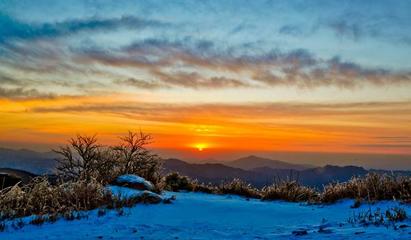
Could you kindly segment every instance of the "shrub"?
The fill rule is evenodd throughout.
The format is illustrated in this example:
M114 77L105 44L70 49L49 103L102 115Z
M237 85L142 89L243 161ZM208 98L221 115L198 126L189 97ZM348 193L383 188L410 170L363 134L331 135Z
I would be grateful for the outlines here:
M182 176L177 173L171 173L167 175L166 175L164 179L164 188L165 190L177 192L181 190L192 191L193 189L192 181L186 176Z
M387 226L394 223L402 221L404 221L407 217L405 210L402 208L395 207L395 208L386 209L385 214L378 208L377 210L373 211L370 209L366 211L360 212L356 214L354 212L353 216L348 219L348 222L352 224L359 224L367 226L370 225L377 225L375 226L383 225Z
M92 179L89 182L85 181L69 182L57 185L51 185L46 178L36 178L33 182L25 186L21 187L17 185L11 188L3 190L0 195L0 213L1 219L7 219L32 215L59 214L68 212L94 209L106 204L112 200L112 195L103 185Z
M347 198L356 199L358 198L370 201L387 200L396 200L409 201L411 198L411 177L398 177L386 175L382 175L374 173L371 173L362 178L354 177L347 182L343 183L333 183L325 186L321 196L321 202L327 203L331 203L341 199Z
M405 221L403 220L407 219L407 215L405 210L402 208L397 207L390 209L386 210L386 214L385 214L387 219L392 222Z
M299 185L296 181L286 182L285 181L278 184L274 184L270 186L262 188L262 200L284 200L294 202L308 201L312 202L317 201L319 194L312 188Z
M233 194L250 198L261 198L261 196L258 190L247 183L239 179L234 179L234 180L230 182L224 183L218 186L217 192L223 194Z

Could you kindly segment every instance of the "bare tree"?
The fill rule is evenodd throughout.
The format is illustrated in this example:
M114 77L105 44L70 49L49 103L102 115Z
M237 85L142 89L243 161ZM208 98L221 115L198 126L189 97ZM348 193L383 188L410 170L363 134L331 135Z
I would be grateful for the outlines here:
M141 132L137 133L129 132L127 136L120 138L121 141L119 145L112 147L105 147L98 144L96 136L85 136L79 135L69 140L69 144L53 151L62 156L57 159L58 164L57 169L59 173L64 179L73 180L89 180L93 177L100 182L105 183L112 181L117 176L130 173L139 175L156 184L159 180L160 176L159 172L161 166L159 157L146 149L145 146L151 143L152 137Z
M129 131L127 136L121 138L121 143L117 146L112 149L117 152L118 156L119 163L121 173L130 173L137 174L155 183L159 180L159 171L161 166L159 157L157 155L153 154L144 147L152 142L152 136L142 133L143 132L136 133Z
M57 169L60 175L68 179L83 179L88 180L95 175L96 169L102 162L102 155L103 150L101 145L97 144L97 140L96 136L84 136L78 135L74 138L71 138L68 145L63 146L56 150L53 151L62 157L55 159L58 163Z

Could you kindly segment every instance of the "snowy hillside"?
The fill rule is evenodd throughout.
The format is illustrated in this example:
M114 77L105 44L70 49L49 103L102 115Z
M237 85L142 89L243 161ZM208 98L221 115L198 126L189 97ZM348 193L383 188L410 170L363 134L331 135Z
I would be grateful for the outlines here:
M60 220L55 223L46 223L41 226L27 225L18 231L9 226L5 232L0 233L0 239L158 239L314 239L411 239L411 233L410 220L396 224L397 230L392 226L388 227L363 226L349 224L347 220L356 212L380 208L383 212L387 208L400 205L395 202L383 202L373 205L364 205L357 209L351 209L352 201L348 200L331 205L321 206L282 202L264 202L257 200L247 200L241 197L225 195L211 195L199 193L172 193L166 192L165 195L170 196L174 194L178 197L172 204L138 205L130 209L125 209L124 216L118 216L118 211L110 210L103 216L98 216L97 210L89 212L88 218L72 221ZM296 236L295 230L306 230L308 234L301 236ZM401 205L407 212L411 213L411 206ZM24 220L29 222L29 217Z

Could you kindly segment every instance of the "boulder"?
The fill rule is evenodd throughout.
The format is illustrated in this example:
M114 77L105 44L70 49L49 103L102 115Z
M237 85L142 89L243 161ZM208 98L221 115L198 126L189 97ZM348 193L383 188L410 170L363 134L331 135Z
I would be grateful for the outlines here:
M142 202L145 203L151 204L155 204L159 203L163 201L163 198L158 194L148 191L143 191L140 196Z
M106 187L113 195L119 198L124 200L127 199L132 199L130 198L138 199L138 202L149 203L159 203L163 201L163 197L160 195L150 191L146 190L140 190L128 188L129 187L117 186L110 185Z
M154 191L154 186L152 183L137 175L129 174L125 175L118 176L113 182L112 185L121 186L130 188L140 190Z

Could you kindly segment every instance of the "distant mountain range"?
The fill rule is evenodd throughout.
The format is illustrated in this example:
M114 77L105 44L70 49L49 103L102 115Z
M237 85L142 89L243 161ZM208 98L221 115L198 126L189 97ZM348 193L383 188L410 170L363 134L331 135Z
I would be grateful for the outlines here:
M366 174L369 172L361 167L350 166L342 167L328 165L323 167L319 167L307 169L301 167L297 168L303 170L289 169L276 169L264 166L251 169L245 169L231 167L221 164L214 163L194 164L189 163L176 159L168 159L164 161L164 168L166 173L173 172L178 172L183 175L186 175L201 182L208 183L218 184L225 181L229 181L236 178L246 181L257 187L260 187L284 180L295 180L305 185L320 187L323 185L333 181L346 181L353 176L361 176ZM247 168L251 167L247 163Z
M38 152L24 149L18 150L7 149L5 148L0 148L0 168L8 168L19 169L27 171L36 174L41 174L48 173L52 172L56 165L54 159L56 156L53 152L43 153Z
M331 182L343 182L348 180L354 176L363 176L370 172L374 172L401 175L411 176L411 171L366 170L362 167L354 166L337 166L327 165L322 167L318 167L307 165L298 165L276 160L272 160L255 156L249 156L237 160L221 163L204 163L198 164L192 163L188 163L178 159L168 159L164 160L164 171L168 173L171 172L179 172L180 174L188 176L201 182L217 184L237 178L250 183L257 187L261 187L276 182L286 180L294 180L304 185L316 187L320 187Z
M306 165L294 164L282 161L263 158L256 156L252 155L247 157L246 157L235 160L234 161L224 162L224 166L225 165L236 168L240 168L246 170L251 170L256 168L267 167L273 169L282 169L303 170L315 167L311 165Z
M295 180L305 185L320 187L330 182L337 181L341 182L349 180L353 176L362 176L370 172L389 173L404 175L411 175L411 171L367 170L361 167L353 166L344 166L344 167L328 165L321 167L317 167L309 165L294 164L282 161L263 158L256 156L248 156L237 160L215 163L190 163L177 159L166 159L163 164L164 168L164 173L177 172L183 175L186 175L201 182L218 184L224 181L230 181L235 178L238 178L248 182L258 187L271 184L276 181L289 180ZM48 174L54 172L56 165L54 159L56 156L53 152L45 153L41 153L29 150L15 150L0 148L0 168L8 168L24 170L36 174Z

